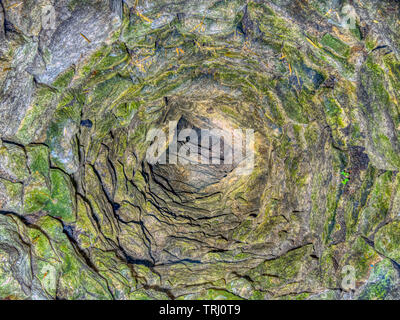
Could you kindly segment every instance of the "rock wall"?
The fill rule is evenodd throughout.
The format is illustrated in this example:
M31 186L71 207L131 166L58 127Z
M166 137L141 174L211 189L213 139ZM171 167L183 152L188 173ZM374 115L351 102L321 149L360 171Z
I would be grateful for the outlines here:
M400 176L399 114L400 84L400 1L278 0L131 0L59 0L0 0L0 298L15 299L398 299L400 264ZM255 132L255 166L250 175L237 175L237 165L195 165L151 164L146 161L147 135L151 129L166 129L172 120L182 127L216 129L250 128Z

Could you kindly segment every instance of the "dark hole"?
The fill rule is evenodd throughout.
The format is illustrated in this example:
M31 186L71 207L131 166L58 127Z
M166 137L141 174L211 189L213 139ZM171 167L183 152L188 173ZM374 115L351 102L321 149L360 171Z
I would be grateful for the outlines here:
M119 208L120 210L121 205L118 203L113 203L113 208L116 212Z
M88 128L91 128L93 125L92 121L88 119L84 120L83 119L80 123L81 126L84 126Z

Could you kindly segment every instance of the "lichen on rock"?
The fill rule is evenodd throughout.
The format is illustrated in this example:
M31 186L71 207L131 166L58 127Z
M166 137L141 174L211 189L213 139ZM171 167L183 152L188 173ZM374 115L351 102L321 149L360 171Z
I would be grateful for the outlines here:
M0 2L0 298L19 299L400 299L399 286L400 153L399 134L400 44L399 3L394 1L185 0L91 1L62 0L51 6L51 1L23 1L19 6L8 0ZM254 167L249 174L239 175L240 164L152 164L145 158L151 142L146 139L153 128L168 132L170 123L177 123L176 134L186 128L228 131L254 129ZM348 4L354 8L354 25L349 28L342 8ZM343 283L347 268L354 268L354 286L350 288ZM173 144L169 141L163 151L171 155ZM234 148L224 140L224 147Z

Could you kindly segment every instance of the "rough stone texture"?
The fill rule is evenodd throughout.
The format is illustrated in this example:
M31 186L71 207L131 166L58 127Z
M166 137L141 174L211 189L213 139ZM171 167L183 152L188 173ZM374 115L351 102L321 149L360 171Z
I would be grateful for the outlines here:
M42 26L44 10L51 1L1 1L0 12L0 298L16 299L399 299L400 253L400 147L399 142L400 36L399 1L275 0L219 0L57 1L55 27ZM179 121L179 127L232 129L249 127L255 130L255 167L251 175L237 175L237 165L152 165L145 161L147 132L153 128L167 128L169 121ZM354 29L345 28L342 23L344 5L354 6L357 20ZM347 291L342 284L346 266L355 267L356 289ZM349 173L348 182L344 182L343 170Z

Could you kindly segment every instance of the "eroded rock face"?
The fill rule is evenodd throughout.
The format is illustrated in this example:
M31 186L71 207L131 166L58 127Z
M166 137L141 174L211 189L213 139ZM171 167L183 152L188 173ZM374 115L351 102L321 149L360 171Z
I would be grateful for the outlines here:
M219 1L215 0L63 1L25 1L21 3L2 0L0 8L0 297L12 299L238 299L398 299L399 265L400 164L399 141L400 118L398 104L400 83L398 1ZM255 130L255 168L247 175L238 174L239 164L151 164L145 159L150 142L145 139L152 128L166 130L171 122L178 123L178 131L185 128L230 130L246 128ZM345 270L354 270L354 281L346 282Z

